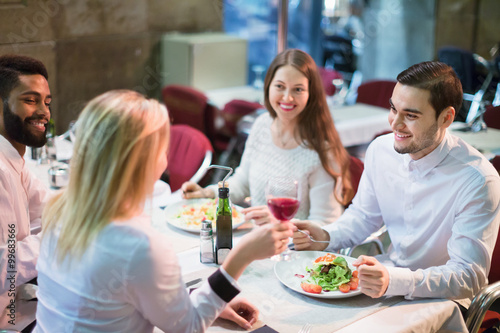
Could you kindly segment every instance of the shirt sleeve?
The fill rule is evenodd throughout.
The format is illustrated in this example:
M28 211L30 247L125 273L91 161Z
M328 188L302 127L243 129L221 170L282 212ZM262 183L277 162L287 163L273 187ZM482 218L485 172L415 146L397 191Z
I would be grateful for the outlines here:
M330 243L326 250L333 251L358 245L374 232L380 229L383 224L382 214L375 194L375 190L373 185L370 164L373 157L373 148L370 144L365 157L365 168L360 180L358 190L353 200L353 202L345 211L336 222L323 227L330 234Z
M204 284L189 295L182 280L180 268L173 250L159 235L158 238L150 237L150 244L143 244L135 249L128 269L134 278L127 288L132 303L143 315L148 320L154 325L167 332L203 332L219 315L231 298L239 292L224 276L220 271L215 272L216 277ZM216 293L221 290L225 291L221 296Z
M11 274L15 274L15 285L18 286L32 279L37 276L36 263L39 255L40 239L38 235L29 235L20 231L20 224L24 223L28 224L27 218L27 213L19 204L13 194L17 192L17 190L8 178L6 173L0 172L0 295L9 290L11 281ZM37 217L39 219L41 215L41 208L40 213ZM15 238L10 236L15 233Z
M500 181L498 177L490 176L485 180L482 176L478 176L464 189L462 198L458 198L462 204L457 214L452 230L452 235L447 244L448 253L450 258L445 265L412 271L406 268L388 267L390 281L386 295L403 295L408 299L419 297L435 297L453 299L472 298L487 282L487 278L491 265L491 258L497 237L500 223Z
M28 206L30 219L30 223L31 233L38 233L41 229L41 221L42 213L46 203L50 196L53 192L48 189L43 182L42 182L36 177L27 169L25 168L23 172L27 172L28 184L27 183L28 193Z
M310 209L308 219L322 225L330 224L336 221L343 212L343 207L336 199L334 193L335 181L320 164L316 169L309 177L309 191Z

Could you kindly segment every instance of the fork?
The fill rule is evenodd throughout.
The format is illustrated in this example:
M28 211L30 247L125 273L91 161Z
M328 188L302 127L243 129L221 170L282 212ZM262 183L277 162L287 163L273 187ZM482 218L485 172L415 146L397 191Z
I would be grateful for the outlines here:
M330 243L330 241L320 241L316 240L311 236L304 231L299 229L296 230L306 235L312 242L323 243Z
M310 333L310 332L312 328L312 326L310 324L306 323L306 325L305 323L303 327L302 325L302 328L297 332L300 333Z

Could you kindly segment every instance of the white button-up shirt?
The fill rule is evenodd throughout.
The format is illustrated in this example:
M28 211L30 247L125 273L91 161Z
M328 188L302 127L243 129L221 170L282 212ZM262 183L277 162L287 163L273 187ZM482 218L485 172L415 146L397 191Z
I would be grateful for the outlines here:
M40 239L38 235L30 235L30 228L34 225L39 225L43 208L48 192L45 186L37 179L31 173L25 166L25 162L18 152L4 137L0 135L0 312L0 328L10 328L7 322L11 317L5 316L10 313L5 308L13 297L17 296L17 290L12 291L11 283L17 287L36 277L37 273L35 268L39 253ZM9 255L15 260L15 267L10 266ZM15 323L21 320L18 306ZM9 244L11 245L11 253L9 253ZM12 249L15 240L15 249Z
M408 154L400 154L395 151L393 134L380 137L371 144L366 153L365 167L357 194L349 208L337 222L324 228L329 232L331 239L329 250L352 246L361 242L385 223L392 243L389 253L390 260L395 267L388 267L390 281L386 295L403 295L407 298L422 297L457 299L470 299L486 284L492 255L500 224L500 177L489 161L476 150L459 138L447 133L440 145L433 152L418 160L412 160Z

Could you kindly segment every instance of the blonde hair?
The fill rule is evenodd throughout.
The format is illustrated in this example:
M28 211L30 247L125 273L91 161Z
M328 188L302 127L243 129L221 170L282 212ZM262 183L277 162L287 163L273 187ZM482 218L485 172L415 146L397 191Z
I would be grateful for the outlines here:
M166 108L156 100L148 99L135 91L115 90L103 94L90 101L83 110L76 124L76 140L70 165L70 177L68 187L48 202L43 215L43 237L50 231L60 227L60 234L56 248L58 262L62 262L65 257L80 258L101 230L112 221L131 218L142 209L147 195L151 195L155 181L155 170L158 158L167 152L169 137L169 118Z

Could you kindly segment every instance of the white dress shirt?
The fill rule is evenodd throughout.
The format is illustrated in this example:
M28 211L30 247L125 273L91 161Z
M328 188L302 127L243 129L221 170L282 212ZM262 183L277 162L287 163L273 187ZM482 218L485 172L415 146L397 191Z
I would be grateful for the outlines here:
M324 227L329 233L331 238L329 250L352 246L359 243L385 223L392 242L388 255L394 267L388 267L390 281L386 295L404 295L408 300L417 297L427 297L457 299L470 299L486 284L491 262L491 258L500 224L500 179L498 173L484 156L462 140L446 132L445 138L435 150L426 156L414 162L408 154L399 154L394 149L394 135L390 134L376 139L369 147L366 154L365 167L357 194L352 204L335 224Z
M299 146L293 149L283 149L278 147L272 142L271 125L273 121L269 113L265 113L258 117L252 127L251 132L246 142L241 162L234 175L228 179L231 200L235 203L243 202L244 198L250 196L253 206L266 205L265 190L267 180L274 176L289 176L298 180L301 194L300 199L300 206L294 218L311 220L321 224L332 223L343 213L343 206L335 199L334 192L335 180L325 170L322 166L319 156L315 150ZM217 194L218 185L209 187Z
M26 168L24 160L17 151L4 137L0 135L0 307L1 311L0 318L0 328L9 328L6 307L12 298L11 287L12 281L17 287L38 276L35 267L39 252L40 239L38 235L30 235L30 228L40 223L43 207L49 190ZM15 234L15 253L11 253L15 258L15 270L9 265L9 246L13 244L13 238L9 237L13 230ZM17 312L16 317L16 322L22 321L22 313ZM17 311L21 310L18 303ZM18 296L18 290L14 293Z
M34 332L139 332L143 333L152 332L155 325L166 332L203 332L221 312L227 303L218 295L234 287L227 274L217 289L213 284L206 283L189 295L185 287L176 255L167 238L150 227L150 217L144 214L126 221L111 223L104 228L79 260L75 259L71 262L65 261L61 264L57 264L55 248L59 235L58 231L43 235L37 268L39 272L38 280L39 288L38 292L37 325Z

